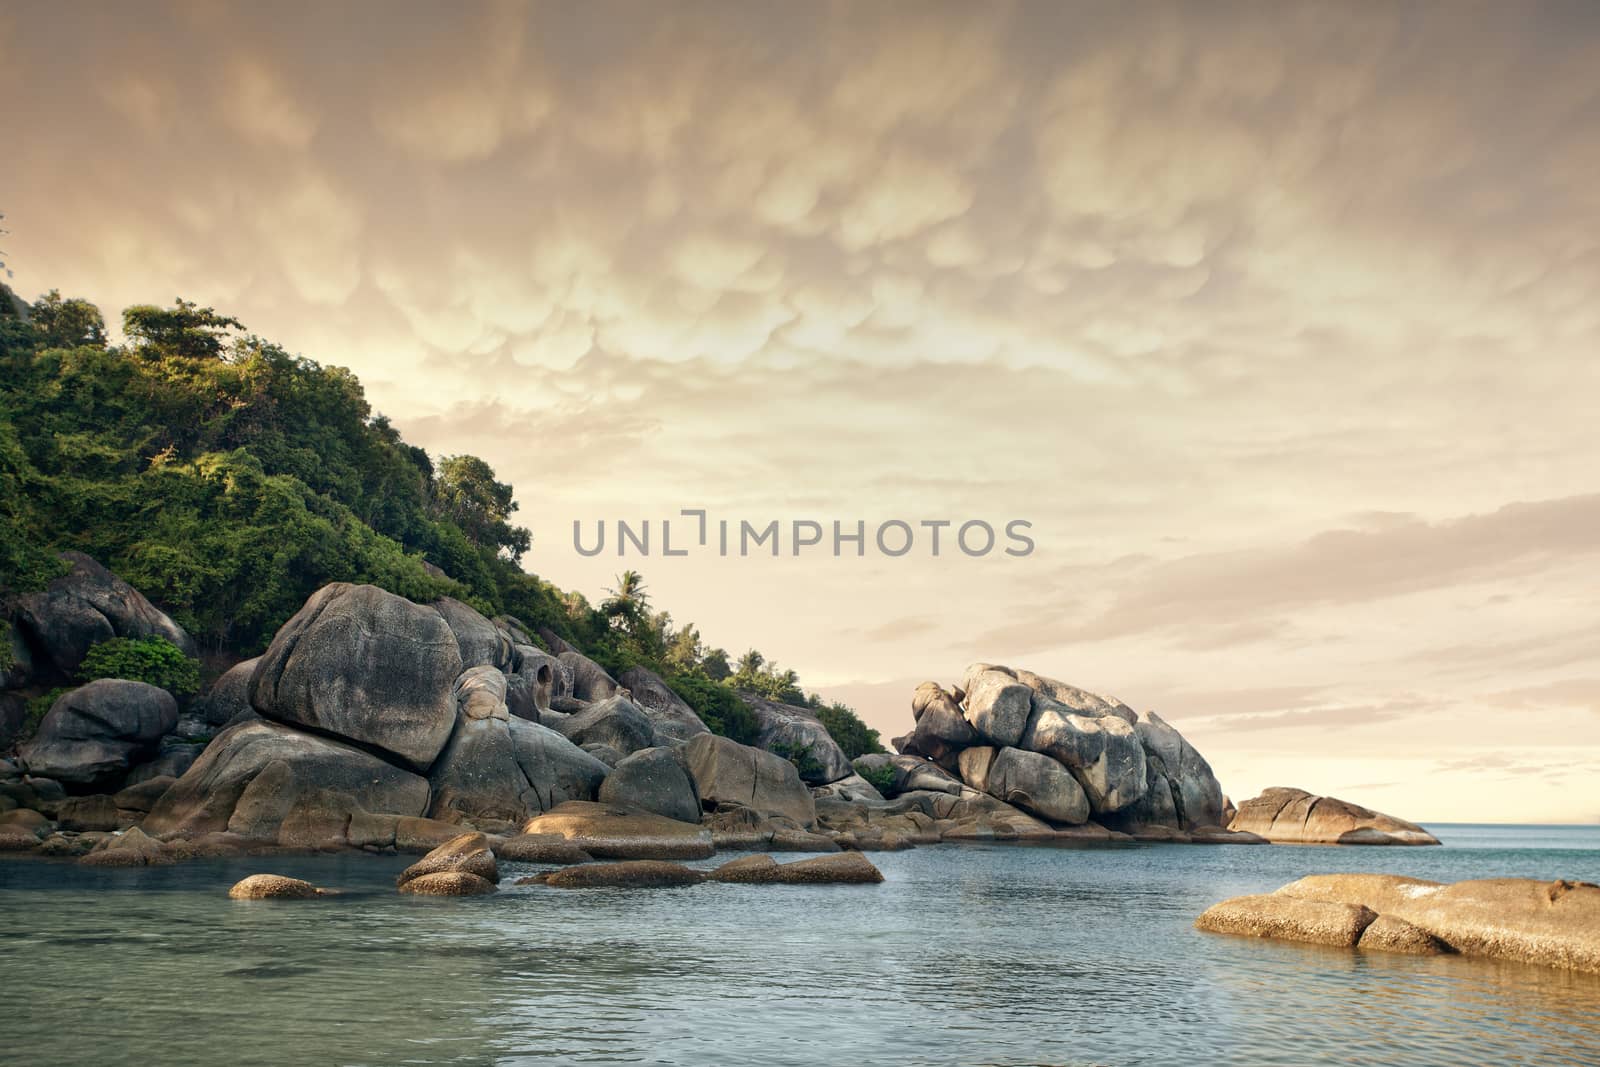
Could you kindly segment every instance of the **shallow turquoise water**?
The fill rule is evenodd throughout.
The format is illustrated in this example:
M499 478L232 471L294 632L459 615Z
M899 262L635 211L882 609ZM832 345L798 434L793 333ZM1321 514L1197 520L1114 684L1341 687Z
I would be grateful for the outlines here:
M717 885L640 891L510 888L491 898L446 900L396 896L391 879L407 861L355 855L233 861L139 870L105 870L37 860L0 861L0 976L8 1009L0 1015L0 1061L22 1064L650 1063L655 1064L1600 1064L1600 978L1476 960L1393 957L1199 934L1192 918L1221 897L1273 889L1307 872L1387 871L1443 880L1496 876L1600 880L1600 828L1440 826L1441 849L1145 846L1092 850L1002 846L938 847L872 855L888 879L879 887L760 887ZM305 902L231 902L224 893L233 880L267 869L350 890L343 898Z

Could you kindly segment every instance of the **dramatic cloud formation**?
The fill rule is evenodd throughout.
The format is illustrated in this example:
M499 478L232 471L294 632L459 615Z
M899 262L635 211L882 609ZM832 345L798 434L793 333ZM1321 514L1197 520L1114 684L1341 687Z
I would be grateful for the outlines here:
M754 644L827 692L854 699L887 736L906 726L910 686L978 660L1016 660L1164 713L1198 740L1236 797L1277 782L1334 791L1417 818L1573 818L1600 810L1600 786L1580 775L1501 773L1555 759L1598 763L1595 412L1600 405L1600 12L1593 4L754 4L720 3L197 5L80 8L22 0L0 11L0 195L18 287L88 296L107 309L179 295L219 306L292 349L357 371L379 409L432 451L480 453L517 486L539 573L594 595L628 564L644 571L659 602L735 652ZM582 559L570 548L572 520L669 518L690 506L732 519L1031 519L1039 549L1028 557Z

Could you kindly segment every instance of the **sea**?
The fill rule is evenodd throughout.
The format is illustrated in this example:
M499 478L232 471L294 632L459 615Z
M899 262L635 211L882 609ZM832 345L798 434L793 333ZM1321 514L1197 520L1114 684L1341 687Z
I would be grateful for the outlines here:
M1600 976L1474 959L1395 956L1199 933L1192 920L1210 904L1233 895L1269 891L1311 872L1383 871L1442 881L1501 876L1600 881L1600 826L1430 825L1442 848L1134 845L1093 848L954 844L870 855L886 878L877 886L749 886L709 883L685 888L571 891L511 884L535 868L502 863L502 890L491 898L449 899L398 896L392 880L411 858L351 854L221 860L158 868L104 869L34 858L0 858L0 1063L31 1065L590 1064L740 1065L1535 1064L1600 1064ZM313 901L233 902L225 892L238 878L266 871L304 878L343 894Z

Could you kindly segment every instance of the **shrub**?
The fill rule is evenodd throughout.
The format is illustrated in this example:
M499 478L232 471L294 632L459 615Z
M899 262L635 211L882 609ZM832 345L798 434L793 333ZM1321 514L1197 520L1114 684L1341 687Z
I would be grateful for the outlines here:
M200 678L198 661L185 656L181 650L163 637L139 638L115 638L99 643L90 649L79 668L78 681L85 682L107 678L141 681L165 689L180 699L193 695L199 690Z
M814 712L849 759L853 760L862 755L886 752L877 731L869 727L846 705L835 702L814 708Z
M779 742L773 744L769 750L787 760L794 765L802 780L819 776L823 770L822 765L814 755L813 746L809 743L794 745Z
M896 768L891 764L886 763L882 765L856 769L859 775L881 793L886 795L893 789L897 776Z
M753 711L730 689L701 675L682 673L665 678L669 687L691 707L712 732L744 744L754 744L758 729Z

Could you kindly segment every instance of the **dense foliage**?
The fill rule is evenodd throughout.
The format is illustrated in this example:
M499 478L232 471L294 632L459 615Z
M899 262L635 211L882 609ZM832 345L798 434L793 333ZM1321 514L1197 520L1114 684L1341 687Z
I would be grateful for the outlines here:
M76 680L85 683L99 679L124 679L143 682L167 690L180 700L193 695L200 689L200 674L198 661L188 657L172 643L160 637L134 639L118 637L101 642L91 648L79 667Z
M419 602L452 595L490 615L513 614L532 630L547 626L614 672L638 664L656 671L716 732L749 741L755 721L731 687L818 709L849 753L881 750L876 736L846 708L804 695L794 671L780 671L752 649L732 670L726 650L704 647L695 626L675 627L668 612L652 612L643 577L626 571L598 608L522 570L530 531L513 524L515 493L482 459L467 454L434 458L404 441L385 417L373 411L353 373L298 356L247 332L238 320L194 303L128 307L123 316L124 345L113 345L97 307L53 292L27 307L0 285L0 600L41 586L63 569L55 553L76 548L100 561L170 612L208 651L254 656L313 591L332 581L368 582Z

